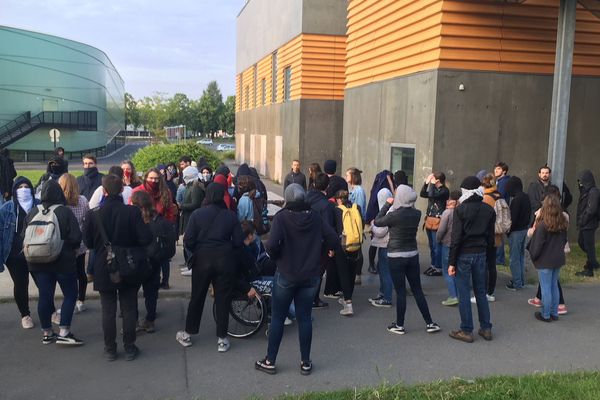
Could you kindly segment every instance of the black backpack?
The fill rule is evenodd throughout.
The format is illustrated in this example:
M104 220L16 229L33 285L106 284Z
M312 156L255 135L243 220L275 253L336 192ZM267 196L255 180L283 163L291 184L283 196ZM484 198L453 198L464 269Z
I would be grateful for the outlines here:
M176 254L176 246L177 236L175 226L160 216L156 216L149 224L154 237L152 242L147 249L149 259L155 262L159 262L170 259Z
M252 199L253 211L253 217L254 215L253 223L256 230L256 235L264 235L270 231L270 222L268 218L267 199L261 194L261 195Z

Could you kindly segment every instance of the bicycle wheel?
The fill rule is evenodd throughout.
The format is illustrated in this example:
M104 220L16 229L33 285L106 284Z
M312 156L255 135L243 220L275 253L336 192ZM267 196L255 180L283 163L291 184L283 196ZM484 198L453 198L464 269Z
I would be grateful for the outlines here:
M265 304L262 299L253 298L249 299L245 297L233 298L230 304L229 317L228 334L233 337L239 338L250 337L260 330L266 319L266 309ZM216 302L213 306L213 315L216 321Z

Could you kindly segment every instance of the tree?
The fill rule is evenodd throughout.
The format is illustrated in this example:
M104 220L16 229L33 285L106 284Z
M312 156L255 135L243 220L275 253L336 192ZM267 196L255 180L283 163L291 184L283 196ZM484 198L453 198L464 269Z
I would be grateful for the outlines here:
M124 99L125 107L125 125L133 125L134 129L138 128L141 124L141 117L137 102L134 98L130 93L125 93Z
M167 100L167 103L165 104L166 120L166 124L169 126L180 125L184 125L188 126L190 121L190 101L187 95L180 93L176 93L173 98Z
M212 138L214 134L219 128L222 112L224 107L221 93L216 81L211 81L203 92L203 93L199 101L200 122L205 133L209 133Z
M235 96L228 96L224 104L223 111L221 115L221 121L220 125L222 130L230 134L235 134Z

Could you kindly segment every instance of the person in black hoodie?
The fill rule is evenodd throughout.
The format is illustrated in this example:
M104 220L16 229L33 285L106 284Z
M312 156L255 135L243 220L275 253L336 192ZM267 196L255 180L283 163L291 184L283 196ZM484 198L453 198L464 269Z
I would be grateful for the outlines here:
M46 173L41 176L35 188L35 197L39 199L41 196L41 192L43 188L44 184L50 180L58 180L62 174L67 173L66 167L62 158L58 157L53 157L48 161L47 166Z
M512 280L505 286L509 290L518 290L522 289L525 283L525 245L527 234L531 219L531 206L529 198L527 194L523 192L523 185L521 179L515 176L511 176L506 183L506 192L510 197L511 227L508 235L510 258L510 265Z
M324 171L330 179L330 183L326 190L326 195L328 199L332 199L338 191L343 190L348 191L348 185L345 179L337 175L336 174L337 164L335 160L326 160L324 163Z
M96 168L97 161L96 157L90 154L83 155L83 175L78 177L77 180L80 190L80 194L84 196L89 201L95 191L98 187L102 186L102 179L104 175L98 171L97 166Z
M250 167L250 176L254 178L256 187L259 192L264 195L265 202L266 201L268 201L268 192L264 184L261 180L256 168L252 167Z
M235 252L243 246L243 235L239 221L235 212L228 210L224 200L224 187L218 183L212 182L207 188L203 206L193 212L188 222L183 241L185 249L193 254L190 263L192 267L192 291L187 313L185 330L177 332L176 339L182 346L187 347L192 345L190 335L198 333L207 292L209 285L213 285L216 303L218 348L218 352L225 352L229 349L230 345L227 335L230 302L235 278Z
M82 235L78 222L71 209L66 206L66 200L63 192L57 180L53 179L44 184L41 194L41 205L31 209L26 218L26 224L29 225L35 216L40 212L47 210L52 206L58 206L53 210L59 222L60 237L64 242L58 258L54 261L47 263L34 263L28 262L29 270L32 274L39 291L38 313L43 334L42 344L49 344L53 342L64 345L80 345L84 343L70 332L70 327L78 293L76 261L76 251L80 246ZM58 336L53 332L51 320L52 314L55 310L54 297L57 282L64 296L60 317L60 331Z
M276 373L275 364L283 334L284 321L290 305L293 299L295 305L298 324L301 358L301 373L306 375L312 372L312 362L310 358L312 335L311 307L320 278L319 260L323 243L332 256L338 239L335 233L305 201L305 192L299 184L290 184L284 192L285 206L274 217L269 239L265 245L267 252L277 265L277 271L274 278L272 301L272 316L266 357L254 363L256 369L272 374Z
M16 171L14 167L14 161L10 158L8 149L0 149L0 205L5 201L9 200L11 196L11 190L13 187L14 179L17 175Z
M135 359L139 351L135 344L136 336L137 308L137 295L140 283L126 282L115 283L111 280L107 264L107 252L99 223L101 223L108 240L112 245L126 248L143 247L149 245L153 238L149 226L145 224L140 210L136 206L125 205L120 195L123 189L123 183L120 177L113 175L108 175L102 178L102 186L105 193L105 199L101 207L88 211L85 218L84 229L84 245L95 252L93 269L94 273L94 289L100 293L100 297L102 309L102 324L104 336L104 352L108 361L113 361L117 358L116 329L116 314L118 298L123 319L123 341L127 361Z
M487 275L486 260L495 257L495 221L496 217L494 209L487 204L483 203L483 189L480 185L480 180L473 175L464 179L461 185L462 195L459 201L460 205L455 208L452 226L448 273L450 276L454 276L458 293L461 323L459 330L451 331L449 336L455 339L469 343L473 343L473 323L470 298L472 284L477 306L480 325L478 334L488 341L492 339L489 304L486 297L487 281Z
M68 172L68 161L65 157L65 151L63 147L57 147L54 151L54 155L62 159L64 163L66 172Z
M429 175L426 179L420 193L420 197L428 199L428 204L426 212L426 217L437 218L438 224L441 219L441 215L446 207L446 202L449 198L450 193L445 184L446 177L443 172L437 172ZM427 236L430 250L431 266L423 274L430 276L442 276L441 265L441 256L442 246L436 240L437 227L434 229L425 228Z
M586 253L587 259L582 271L575 273L580 276L593 276L593 270L599 268L599 264L596 258L595 245L595 235L599 224L600 208L599 210L600 196L600 190L596 187L595 178L590 170L582 170L578 176L578 184L580 192L580 197L577 206L577 215L578 243L581 249Z
M284 189L291 183L297 183L302 186L305 191L306 189L306 179L305 175L301 172L300 167L300 160L293 160L291 166L291 171L286 176L283 183Z

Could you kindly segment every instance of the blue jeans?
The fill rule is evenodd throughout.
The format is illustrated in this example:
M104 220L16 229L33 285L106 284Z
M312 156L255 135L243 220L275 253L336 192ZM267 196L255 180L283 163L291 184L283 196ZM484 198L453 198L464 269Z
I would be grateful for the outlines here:
M38 313L42 330L52 330L51 315L55 310L54 301L56 285L58 283L64 295L64 299L61 307L60 322L60 327L70 327L78 293L77 275L75 271L70 273L62 274L51 272L43 272L37 271L32 273L39 292Z
M267 359L272 362L275 363L283 335L284 321L289 311L290 304L294 301L298 329L301 357L301 361L309 361L312 339L312 321L311 316L313 300L320 280L318 276L298 282L291 282L286 279L278 272L274 275L274 281L272 297L272 314L268 340Z
M455 281L458 292L459 306L461 321L460 327L462 331L472 333L473 329L473 322L470 298L471 281L472 283L477 305L480 326L482 330L491 329L490 314L489 305L486 296L487 279L486 254L486 253L463 254L459 255L457 262Z
M429 244L430 251L431 265L435 268L439 270L441 267L441 244L436 241L437 231L426 229L426 232Z
M443 275L447 285L449 297L453 298L457 298L457 290L455 281L455 277L448 274L449 258L449 253L450 249L448 246L442 245L441 256L441 266Z
M505 265L505 242L504 235L503 235L501 240L501 244L496 248L496 264L499 265Z
M389 260L387 256L387 248L378 248L378 261L377 265L378 269L380 284L379 293L386 301L391 302L392 298L393 285L389 267Z
M560 272L560 268L554 268L552 269L538 269L538 274L541 291L542 301L542 316L547 319L551 316L558 317L558 308L560 296L558 286L558 281Z
M511 232L508 237L509 241L510 259L510 266L514 288L521 289L525 283L525 261L524 257L525 251L525 245L527 229L519 231Z

